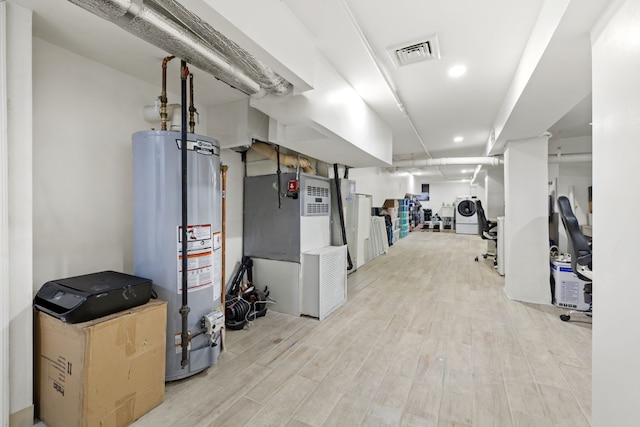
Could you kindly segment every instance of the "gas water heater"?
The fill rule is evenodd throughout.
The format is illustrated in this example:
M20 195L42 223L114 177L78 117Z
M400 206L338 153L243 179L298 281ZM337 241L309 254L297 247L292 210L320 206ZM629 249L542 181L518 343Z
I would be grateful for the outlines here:
M180 310L182 303L182 218L181 131L141 131L132 135L133 140L134 268L135 274L152 280L159 299L167 301L166 381L172 381L192 375L216 363L220 348L220 331L224 324L221 306L221 263L222 259L220 157L218 141L204 136L189 133L187 137L187 195L187 212L188 305L190 309L188 316L188 360L183 362L181 339L182 321Z

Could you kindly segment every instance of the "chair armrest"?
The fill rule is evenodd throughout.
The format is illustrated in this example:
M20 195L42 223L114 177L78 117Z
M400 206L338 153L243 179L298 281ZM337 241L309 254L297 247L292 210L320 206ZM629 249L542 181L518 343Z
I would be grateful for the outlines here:
M591 265L592 259L592 254L588 254L579 257L576 259L576 263L581 266L585 266L589 267Z

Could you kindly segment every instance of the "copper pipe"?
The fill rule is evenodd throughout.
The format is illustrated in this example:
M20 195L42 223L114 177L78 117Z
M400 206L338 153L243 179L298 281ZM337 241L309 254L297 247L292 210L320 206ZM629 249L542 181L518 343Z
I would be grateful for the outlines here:
M222 191L222 225L221 236L222 248L221 287L222 308L223 312L225 311L226 295L225 282L226 284L225 273L226 249L226 195L227 175L228 165L220 165L222 180L221 178Z
M172 60L176 56L168 56L163 59L162 64L162 90L160 99L161 103L160 111L161 123L161 130L166 131L167 129L167 104L166 81L166 71L168 62Z
M190 95L189 116L190 120L189 123L190 131L191 133L195 133L195 125L194 116L197 111L197 110L194 105L194 101L193 78L193 74L189 74L190 82Z

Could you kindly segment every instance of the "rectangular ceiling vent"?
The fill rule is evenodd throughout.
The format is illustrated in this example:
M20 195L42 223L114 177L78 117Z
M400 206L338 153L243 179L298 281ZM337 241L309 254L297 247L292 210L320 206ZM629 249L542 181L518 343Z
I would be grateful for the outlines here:
M389 49L388 51L394 62L398 67L429 60L440 59L440 52L437 37L435 35L425 39Z

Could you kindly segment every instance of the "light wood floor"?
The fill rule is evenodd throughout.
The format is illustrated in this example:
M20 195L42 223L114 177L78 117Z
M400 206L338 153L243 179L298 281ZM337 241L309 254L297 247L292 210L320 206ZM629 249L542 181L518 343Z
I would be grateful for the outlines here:
M474 262L474 258L487 247L479 237L440 232L412 232L382 255L348 276L348 301L323 322L281 314L272 310L244 331L227 331L226 348L215 366L187 380L167 384L165 402L136 422L135 426L410 426L590 426L591 415L591 324L586 322L561 322L557 316L564 311L557 308L509 301L503 294L504 280L487 261Z

